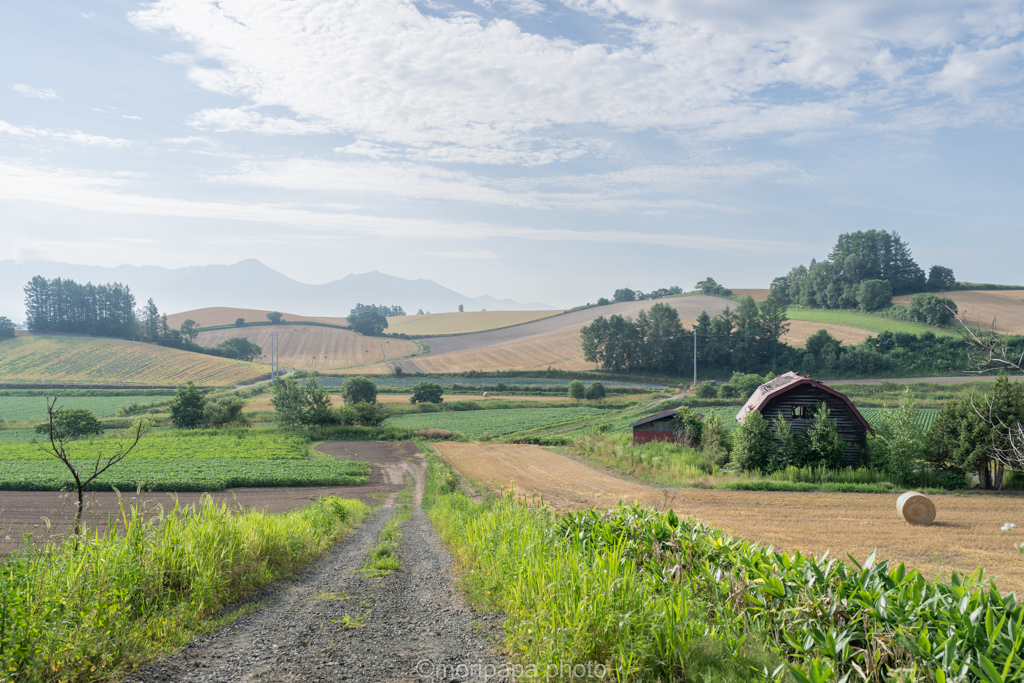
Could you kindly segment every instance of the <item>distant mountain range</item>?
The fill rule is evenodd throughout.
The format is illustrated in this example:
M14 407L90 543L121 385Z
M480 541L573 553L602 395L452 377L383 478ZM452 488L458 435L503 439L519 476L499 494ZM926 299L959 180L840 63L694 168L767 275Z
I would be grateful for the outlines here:
M489 296L469 297L426 279L410 280L375 271L361 274L351 274L341 279L320 285L307 284L287 277L253 258L231 265L213 265L170 269L152 266L121 266L114 268L68 264L48 261L31 261L19 263L12 260L0 261L0 314L20 324L24 318L24 286L32 277L39 275L49 278L61 277L83 283L119 282L130 287L140 307L151 297L160 310L169 314L205 307L231 307L286 310L309 316L345 316L357 303L402 306L409 315L420 309L434 313L454 311L462 304L466 310L554 310L552 306L539 303L523 303Z

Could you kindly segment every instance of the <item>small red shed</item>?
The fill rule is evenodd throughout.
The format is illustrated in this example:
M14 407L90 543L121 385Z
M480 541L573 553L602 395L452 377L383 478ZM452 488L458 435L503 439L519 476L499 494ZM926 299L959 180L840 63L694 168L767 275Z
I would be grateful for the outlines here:
M674 441L675 416L679 410L673 409L649 416L631 424L633 435L633 445L656 441Z

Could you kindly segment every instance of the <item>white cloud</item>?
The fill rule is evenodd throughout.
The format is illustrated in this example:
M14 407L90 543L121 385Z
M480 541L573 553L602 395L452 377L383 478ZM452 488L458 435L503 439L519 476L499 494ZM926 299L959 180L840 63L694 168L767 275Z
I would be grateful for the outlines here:
M5 133L13 136L29 138L45 138L88 146L96 146L116 149L128 147L133 142L120 138L114 138L86 133L82 131L65 131L40 129L32 127L16 127L0 119L0 133Z
M1011 81L1020 70L1021 50L1012 46L1024 25L1019 1L912 0L895 5L883 0L767 3L757 0L693 3L658 0L563 0L564 6L602 21L610 37L603 42L585 43L525 32L514 22L520 13L543 13L544 6L532 0L477 0L495 12L509 11L508 18L490 21L439 6L426 15L410 0L339 0L159 0L130 16L139 28L172 30L196 47L188 77L205 89L245 99L245 106L198 111L191 123L214 131L244 130L267 134L344 133L358 139L346 152L388 158L395 154L419 161L531 165L569 160L594 149L588 140L602 136L601 127L623 131L669 131L696 139L739 139L755 136L851 131L871 117L884 124L906 107L926 106L936 91L952 93L965 103L980 90ZM936 109L946 125L959 125L960 116L951 105ZM285 107L293 116L266 115L264 107Z
M719 163L698 160L686 166L651 165L607 173L510 178L497 178L440 168L434 165L388 160L337 162L309 159L292 159L285 161L246 162L215 180L232 184L251 185L295 191L316 191L355 196L372 195L546 210L563 209L594 212L619 212L635 210L674 210L698 208L735 213L743 212L735 208L684 197L683 193L699 196L709 183L717 184L762 179L792 180L803 178L786 164L779 162Z
M635 244L751 254L770 253L815 254L826 247L784 241L754 240L675 232L657 233L598 229L594 230L546 229L482 222L466 222L374 216L344 210L318 210L277 203L228 202L224 201L209 202L134 194L128 191L128 178L123 175L87 175L62 169L39 169L0 161L0 200L37 202L81 210L112 214L222 220L289 226L289 239L305 239L299 232L306 231L339 237L367 235L402 240L457 240L476 242L499 238L528 241L615 244Z
M47 100L60 99L59 95L53 89L40 89L24 84L19 83L12 86L15 91L22 97Z

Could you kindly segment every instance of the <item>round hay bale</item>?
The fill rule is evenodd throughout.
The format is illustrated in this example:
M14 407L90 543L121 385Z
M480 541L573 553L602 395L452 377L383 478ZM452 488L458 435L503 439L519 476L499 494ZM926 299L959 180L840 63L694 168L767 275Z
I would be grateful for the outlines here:
M488 392L483 392L482 396L485 398L488 398L490 395L490 393Z
M897 501L897 509L902 519L913 525L929 525L935 520L935 507L929 498L917 492L907 491L900 496Z

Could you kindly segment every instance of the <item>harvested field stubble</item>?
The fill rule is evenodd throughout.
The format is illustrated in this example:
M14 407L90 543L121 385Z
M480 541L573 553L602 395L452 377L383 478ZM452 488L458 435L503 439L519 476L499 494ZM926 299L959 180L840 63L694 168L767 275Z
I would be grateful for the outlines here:
M330 372L355 366L376 363L389 359L407 356L417 352L418 346L409 340L363 336L347 330L310 326L269 326L232 328L200 332L198 342L203 345L214 346L233 337L245 337L262 348L265 354L269 354L271 342L270 334L279 334L280 364L290 368Z
M930 526L910 526L900 519L895 507L897 496L880 494L755 492L694 489L658 489L633 483L536 446L446 442L434 446L462 475L498 490L513 485L516 492L526 498L536 494L558 509L605 508L634 501L660 509L671 508L681 515L723 528L750 541L775 545L778 550L797 550L841 557L847 552L860 562L876 549L878 557L900 560L930 576L956 570L969 572L984 565L987 576L998 576L997 584L1002 591L1024 590L1024 561L1014 546L1024 540L1000 530L1008 521L1024 528L1024 497L1013 495L944 495L933 498L937 509L936 521Z
M966 291L940 292L935 295L951 299L956 303L959 315L970 325L987 330L992 329L1001 333L1024 334L1024 290L1000 290L998 291ZM909 305L910 295L893 298L894 303Z
M461 313L456 312L405 316L388 318L388 332L422 336L461 334L497 329L534 321L560 314L563 311L469 311Z
M192 319L202 327L221 325L233 325L238 318L242 318L247 322L256 322L263 323L268 322L266 314L272 312L267 310L226 307L208 307L168 315L168 324L177 330L186 319ZM347 326L347 321L345 317L306 316L281 311L284 321L310 321L336 325Z

